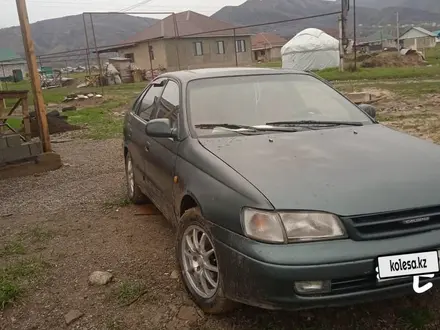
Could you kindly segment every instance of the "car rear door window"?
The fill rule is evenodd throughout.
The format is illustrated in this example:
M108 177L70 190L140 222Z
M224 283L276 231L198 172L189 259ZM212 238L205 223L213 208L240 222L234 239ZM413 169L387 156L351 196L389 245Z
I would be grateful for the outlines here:
M178 84L170 79L167 84L160 100L160 105L157 110L157 113L155 114L155 118L169 118L171 122L172 127L177 127L177 120L178 110L180 102L180 89Z
M142 99L136 112L138 116L147 121L149 121L154 110L156 106L156 102L157 100L160 96L163 90L163 85L160 85L152 84L147 91Z

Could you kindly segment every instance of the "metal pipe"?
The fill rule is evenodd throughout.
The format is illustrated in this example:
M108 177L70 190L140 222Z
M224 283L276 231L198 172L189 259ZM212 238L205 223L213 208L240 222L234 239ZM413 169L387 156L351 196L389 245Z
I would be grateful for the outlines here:
M353 41L354 41L353 45L354 57L354 69L357 70L357 50L356 46L357 40L357 31L356 12L356 0L353 0L353 16L354 32L354 36Z
M83 18L84 29L86 44L86 51L87 65L87 69L89 76L91 75L90 68L89 50L89 44L87 30L85 18L85 14L84 13L82 14Z
M233 31L234 43L235 57L236 67L238 67L238 60L237 47L236 34L236 30L234 27Z
M89 14L92 27L92 31L94 42L95 50L98 63L99 73L99 83L101 87L101 92L103 96L104 93L102 81L102 67L100 57L97 46L96 38L92 14Z

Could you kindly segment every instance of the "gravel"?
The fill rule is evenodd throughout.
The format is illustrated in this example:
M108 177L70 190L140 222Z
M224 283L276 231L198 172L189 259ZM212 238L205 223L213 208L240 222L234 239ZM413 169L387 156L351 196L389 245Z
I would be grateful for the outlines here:
M98 141L78 140L53 145L53 150L61 155L64 166L59 170L36 176L17 178L0 181L1 204L0 211L0 216L7 214L30 214L47 211L53 212L60 211L66 208L83 208L86 204L95 203L103 203L110 200L115 200L124 196L124 168L122 143L120 139Z

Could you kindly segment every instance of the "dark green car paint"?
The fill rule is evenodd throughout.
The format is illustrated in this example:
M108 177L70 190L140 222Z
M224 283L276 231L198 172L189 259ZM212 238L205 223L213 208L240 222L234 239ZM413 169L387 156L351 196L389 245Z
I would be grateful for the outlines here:
M353 216L383 213L440 205L440 147L372 122L361 127L341 127L291 133L270 133L250 136L234 135L220 137L196 138L186 106L186 89L190 80L229 76L276 74L305 74L291 71L265 69L215 69L168 73L159 77L177 81L181 89L178 138L172 142L166 138L148 138L155 144L158 155L152 156L149 165L135 164L144 192L153 199L168 220L175 225L186 208L199 206L203 215L210 223L227 297L248 304L268 308L296 309L347 304L401 295L411 291L411 282L378 285L374 280L377 256L440 249L440 231L421 226L419 232L409 235L369 240L352 237L341 240L288 244L265 244L244 237L240 221L243 206L266 210L315 210L333 213L342 217L346 227L351 225L349 218ZM328 280L341 281L372 277L369 287L314 296L301 296L294 291L294 280ZM130 111L126 117L124 128L124 151L142 150L131 137L136 136L141 142L142 124ZM151 165L167 189L162 200L157 200L161 192L148 192L148 175L139 172L146 171ZM173 184L173 175L179 178L178 184ZM133 132L134 126L141 131Z

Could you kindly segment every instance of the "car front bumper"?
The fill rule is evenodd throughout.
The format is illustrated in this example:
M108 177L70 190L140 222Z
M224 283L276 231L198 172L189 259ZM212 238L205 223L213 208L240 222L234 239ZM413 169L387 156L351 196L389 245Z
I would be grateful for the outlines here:
M344 240L282 245L276 245L260 243L219 227L214 226L212 230L226 298L246 304L268 309L294 310L345 305L395 297L413 293L412 284L412 277L398 280L378 283L375 270L378 256L393 255L436 250L440 248L439 232L435 231L409 236L383 240L363 241ZM299 294L295 289L295 281L331 281L331 292L316 294ZM435 285L440 279L437 274L433 279L420 279L420 285L430 281Z

